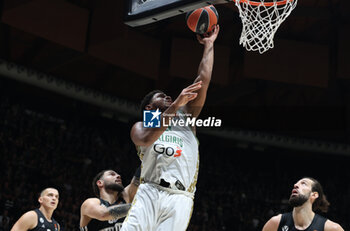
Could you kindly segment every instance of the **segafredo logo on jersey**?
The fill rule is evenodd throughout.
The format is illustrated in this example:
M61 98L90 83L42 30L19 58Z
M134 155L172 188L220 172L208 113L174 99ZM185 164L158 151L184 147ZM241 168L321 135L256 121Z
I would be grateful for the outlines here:
M217 119L214 117L209 117L206 119L199 119L195 117L192 117L191 114L182 114L182 116L181 117L175 114L165 114L161 117L162 112L159 109L155 110L144 110L143 113L143 125L144 127L155 128L159 128L161 125L167 127L179 126L183 127L184 126L209 127L221 127L221 123L222 123L221 119ZM171 119L168 118L170 117Z

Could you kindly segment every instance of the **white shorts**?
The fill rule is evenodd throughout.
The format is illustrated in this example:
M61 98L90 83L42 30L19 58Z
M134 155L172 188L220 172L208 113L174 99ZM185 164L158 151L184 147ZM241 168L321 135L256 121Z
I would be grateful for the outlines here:
M185 231L189 223L192 214L193 204L193 199L187 195L180 193L174 193L166 188L148 183L140 185L135 196L131 209L129 211L128 215L124 221L121 231Z

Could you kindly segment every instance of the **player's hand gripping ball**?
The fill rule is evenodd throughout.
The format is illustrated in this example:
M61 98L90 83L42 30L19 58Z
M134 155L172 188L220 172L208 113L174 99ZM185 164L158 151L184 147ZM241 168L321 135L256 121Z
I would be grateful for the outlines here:
M205 7L197 9L187 13L186 18L187 26L194 32L201 35L212 31L214 27L218 22L218 13L216 9L213 5L210 5Z

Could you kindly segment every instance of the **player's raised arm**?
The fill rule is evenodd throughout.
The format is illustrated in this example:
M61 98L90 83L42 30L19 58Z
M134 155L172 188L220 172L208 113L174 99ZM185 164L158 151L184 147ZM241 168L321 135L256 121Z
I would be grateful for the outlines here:
M141 171L141 167L142 166L138 167L129 185L125 187L124 191L122 192L124 200L127 202L125 203L131 203L133 200L138 188L140 184L140 177Z
M22 216L14 225L11 230L12 231L25 231L30 230L36 227L38 218L36 213L34 211L30 211L26 213L22 215Z
M155 110L160 107L163 108L161 118L161 122L164 117L167 121L171 119L176 112L180 107L184 107L189 102L196 99L197 95L198 95L197 91L201 89L202 85L202 81L198 81L183 89L179 96L178 96L174 102L171 102L170 96L167 101L167 96L163 93L159 93L155 94L150 101L142 110ZM148 146L154 143L166 129L167 127L162 125L162 123L160 128L148 128L144 127L142 122L138 122L133 125L131 132L131 138L135 145L140 146ZM169 106L165 105L169 102Z
M126 216L131 206L131 204L125 204L115 205L107 207L101 205L99 199L97 198L92 198L88 199L82 204L81 209L81 218L86 217L86 216L90 218L95 219L102 221L118 219ZM82 223L82 218L81 221Z
M195 92L199 94L193 101L189 102L186 106L186 112L190 113L194 117L198 117L204 105L206 98L207 92L211 79L214 60L214 43L218 35L220 29L218 24L216 25L213 31L203 37L197 35L197 38L200 43L203 44L204 48L202 59L199 65L198 72L198 76L195 80L194 83L201 81L203 87Z

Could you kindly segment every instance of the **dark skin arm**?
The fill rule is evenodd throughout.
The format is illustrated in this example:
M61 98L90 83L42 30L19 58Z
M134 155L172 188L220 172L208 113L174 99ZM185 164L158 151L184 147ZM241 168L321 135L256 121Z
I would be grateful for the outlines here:
M192 117L198 117L204 105L206 98L207 92L211 79L214 60L214 43L218 35L220 29L218 24L216 25L213 31L203 37L197 35L197 38L200 44L204 45L204 49L202 59L199 65L198 71L198 75L194 82L195 83L202 81L202 87L195 92L198 93L196 98L187 104L184 108L186 112L192 115Z

